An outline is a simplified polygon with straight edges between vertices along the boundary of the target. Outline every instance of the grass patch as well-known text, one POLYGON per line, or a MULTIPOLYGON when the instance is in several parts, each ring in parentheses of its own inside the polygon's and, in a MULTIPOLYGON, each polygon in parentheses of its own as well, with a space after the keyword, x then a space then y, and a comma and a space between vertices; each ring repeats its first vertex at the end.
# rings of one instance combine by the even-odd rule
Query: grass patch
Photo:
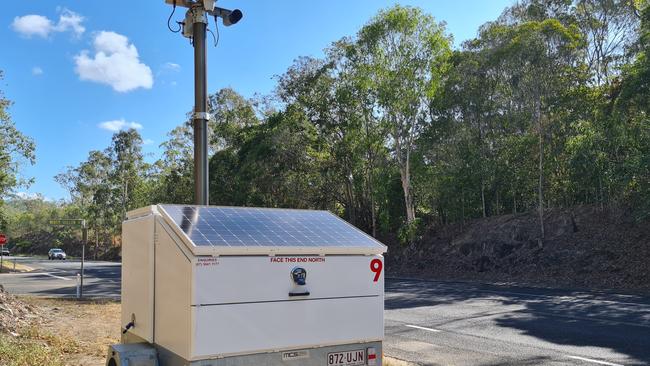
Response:
POLYGON ((3 264, 0 273, 22 272, 28 272, 33 270, 33 268, 26 266, 22 264, 18 263, 15 264, 15 270, 14 267, 14 261, 12 260, 3 260, 3 264))
POLYGON ((51 315, 42 322, 37 328, 28 330, 28 336, 45 340, 54 347, 65 354, 66 364, 73 366, 104 366, 108 345, 119 343, 120 337, 120 302, 105 300, 87 300, 79 301, 71 299, 49 299, 30 297, 22 297, 22 300, 39 309, 41 313, 51 315))
POLYGON ((0 334, 0 366, 32 366, 36 365, 63 366, 64 352, 59 348, 59 344, 56 342, 52 345, 48 342, 44 340, 21 337, 14 337, 3 334, 0 334))
POLYGON ((396 359, 388 357, 384 357, 383 362, 383 366, 415 366, 415 364, 396 359))
POLYGON ((31 321, 7 332, 0 332, 0 366, 104 366, 108 345, 118 343, 120 338, 120 303, 112 301, 96 301, 90 300, 80 301, 61 299, 49 299, 29 297, 19 297, 13 307, 31 307, 35 315, 31 321))

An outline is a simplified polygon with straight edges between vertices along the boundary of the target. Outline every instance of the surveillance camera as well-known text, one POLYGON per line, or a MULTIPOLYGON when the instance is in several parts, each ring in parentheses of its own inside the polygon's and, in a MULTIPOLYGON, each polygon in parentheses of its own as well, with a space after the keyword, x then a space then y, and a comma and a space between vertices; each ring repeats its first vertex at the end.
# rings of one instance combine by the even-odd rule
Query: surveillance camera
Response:
POLYGON ((223 21, 224 26, 230 26, 235 24, 239 22, 243 17, 243 13, 238 9, 233 10, 229 10, 221 8, 215 7, 214 14, 215 18, 217 17, 221 17, 223 21))

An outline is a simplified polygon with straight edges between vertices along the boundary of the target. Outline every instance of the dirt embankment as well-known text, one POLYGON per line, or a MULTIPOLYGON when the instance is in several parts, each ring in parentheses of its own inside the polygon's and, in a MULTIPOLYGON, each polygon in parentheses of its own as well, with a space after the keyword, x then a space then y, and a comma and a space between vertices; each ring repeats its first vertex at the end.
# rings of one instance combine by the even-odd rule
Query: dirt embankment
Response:
POLYGON ((419 242, 407 246, 391 245, 387 259, 389 274, 411 276, 435 279, 497 281, 559 286, 606 289, 630 290, 650 292, 650 221, 636 222, 627 212, 608 209, 603 210, 595 206, 584 206, 576 208, 548 210, 545 214, 545 238, 541 241, 539 222, 535 212, 478 219, 466 223, 430 228, 419 242))

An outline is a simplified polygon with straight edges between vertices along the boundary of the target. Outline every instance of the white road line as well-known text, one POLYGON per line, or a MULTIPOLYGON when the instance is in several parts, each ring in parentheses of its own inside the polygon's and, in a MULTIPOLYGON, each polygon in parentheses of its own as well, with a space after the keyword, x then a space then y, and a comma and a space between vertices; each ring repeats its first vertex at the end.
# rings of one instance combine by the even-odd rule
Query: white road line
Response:
POLYGON ((602 365, 611 366, 624 366, 624 365, 603 361, 587 358, 576 356, 566 356, 569 358, 583 361, 588 362, 594 363, 602 365))
POLYGON ((419 326, 415 325, 408 325, 407 323, 406 327, 423 330, 433 332, 441 332, 441 330, 429 328, 419 326))
POLYGON ((73 280, 72 279, 58 276, 48 273, 39 273, 50 277, 51 277, 64 280, 69 281, 73 280))

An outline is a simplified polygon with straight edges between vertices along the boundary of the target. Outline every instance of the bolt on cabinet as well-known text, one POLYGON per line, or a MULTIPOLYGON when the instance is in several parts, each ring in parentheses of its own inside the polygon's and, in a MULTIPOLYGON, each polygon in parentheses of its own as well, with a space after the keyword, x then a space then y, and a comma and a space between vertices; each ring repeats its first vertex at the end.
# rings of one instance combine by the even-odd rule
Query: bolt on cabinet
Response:
POLYGON ((386 246, 327 211, 199 206, 157 205, 131 211, 123 225, 122 324, 134 323, 124 339, 151 343, 158 349, 162 366, 176 364, 229 365, 239 357, 248 357, 253 363, 261 357, 278 361, 265 364, 336 365, 380 365, 381 343, 384 334, 383 313, 384 295, 383 256, 386 246))

